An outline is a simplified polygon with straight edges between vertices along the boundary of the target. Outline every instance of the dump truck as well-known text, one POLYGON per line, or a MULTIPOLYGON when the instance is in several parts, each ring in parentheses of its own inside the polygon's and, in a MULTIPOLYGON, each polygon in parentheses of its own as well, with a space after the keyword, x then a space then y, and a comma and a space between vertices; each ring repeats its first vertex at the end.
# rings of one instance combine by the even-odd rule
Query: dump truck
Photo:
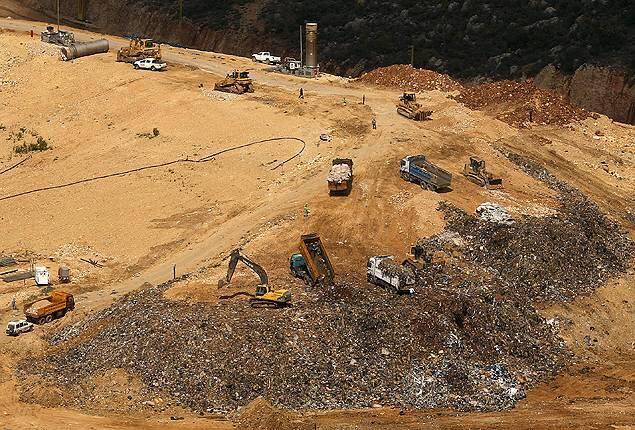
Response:
POLYGON ((240 252, 242 251, 238 248, 231 251, 227 275, 218 282, 219 289, 231 283, 231 281, 237 267, 238 262, 242 261, 246 266, 258 275, 260 282, 256 287, 255 295, 250 298, 252 307, 257 307, 266 306, 279 308, 291 305, 291 292, 287 290, 273 290, 268 283, 268 276, 264 268, 254 261, 240 252))
POLYGON ((237 71, 235 70, 230 73, 222 80, 216 83, 213 90, 236 94, 253 93, 254 91, 253 83, 248 71, 237 71))
POLYGON ((327 180, 330 195, 346 195, 350 194, 352 187, 353 175, 352 171, 353 165, 353 161, 348 158, 337 158, 332 161, 332 165, 327 180))
POLYGON ((61 291, 53 291, 49 296, 35 300, 24 305, 24 310, 27 321, 34 323, 41 324, 47 323, 55 319, 63 317, 67 312, 72 310, 75 308, 75 304, 73 295, 69 293, 61 291), (43 306, 35 306, 37 303, 46 301, 50 303, 43 306))
POLYGON ((433 112, 424 110, 420 104, 416 100, 416 93, 412 92, 404 92, 399 99, 399 103, 396 105, 397 109, 397 113, 407 118, 417 121, 422 121, 430 118, 433 112))
POLYGON ((420 185, 422 188, 433 191, 438 191, 443 189, 447 189, 451 186, 452 174, 428 161, 424 155, 417 155, 413 156, 409 156, 401 160, 400 165, 400 174, 403 179, 420 185))
POLYGON ((464 165, 463 175, 470 181, 488 189, 497 189, 502 188, 503 179, 496 177, 486 170, 486 165, 484 160, 476 157, 470 157, 469 164, 464 165))
POLYGON ((129 41, 129 46, 120 48, 117 54, 117 62, 135 63, 136 61, 148 58, 153 58, 159 60, 161 59, 161 49, 160 44, 156 43, 151 39, 146 39, 134 38, 129 41))
POLYGON ((41 32, 40 36, 42 42, 50 43, 63 46, 69 46, 75 43, 74 33, 68 31, 62 30, 57 31, 53 26, 47 26, 45 31, 41 32))
POLYGON ((367 276, 368 282, 382 287, 401 295, 410 295, 414 294, 414 287, 415 282, 414 275, 410 267, 404 265, 400 265, 395 262, 393 256, 382 255, 384 256, 374 256, 369 258, 367 264, 367 276))
POLYGON ((304 280, 310 285, 320 285, 327 286, 333 284, 335 275, 334 270, 327 253, 318 234, 313 233, 301 236, 300 249, 300 253, 293 254, 290 259, 290 268, 293 275, 304 280))

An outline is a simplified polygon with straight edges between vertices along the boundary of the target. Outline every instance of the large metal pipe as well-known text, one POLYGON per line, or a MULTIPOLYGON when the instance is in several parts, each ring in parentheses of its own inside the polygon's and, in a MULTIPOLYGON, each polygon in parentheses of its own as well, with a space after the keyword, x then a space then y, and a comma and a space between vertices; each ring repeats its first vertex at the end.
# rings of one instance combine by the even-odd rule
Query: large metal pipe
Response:
POLYGON ((82 57, 101 53, 105 53, 109 51, 109 43, 107 39, 99 39, 99 40, 83 43, 78 43, 65 47, 61 48, 61 57, 63 61, 68 61, 82 57))
POLYGON ((312 68, 316 68, 318 64, 317 57, 317 30, 318 26, 317 23, 308 23, 305 25, 306 39, 306 57, 305 66, 312 68))

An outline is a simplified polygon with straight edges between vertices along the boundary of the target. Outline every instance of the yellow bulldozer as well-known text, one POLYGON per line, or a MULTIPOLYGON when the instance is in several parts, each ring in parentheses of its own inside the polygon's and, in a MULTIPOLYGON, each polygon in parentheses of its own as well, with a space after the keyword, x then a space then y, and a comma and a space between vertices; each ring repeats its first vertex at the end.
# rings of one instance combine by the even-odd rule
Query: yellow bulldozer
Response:
POLYGON ((235 70, 230 73, 221 81, 216 83, 214 87, 215 90, 225 92, 237 94, 250 93, 254 93, 253 83, 248 71, 237 71, 235 70))
POLYGON ((503 179, 495 176, 486 170, 486 166, 485 161, 476 157, 470 157, 469 164, 464 165, 463 175, 472 182, 482 187, 489 189, 499 189, 503 187, 503 179))
POLYGON ((404 92, 402 96, 400 96, 399 103, 396 107, 397 107, 397 113, 410 119, 417 121, 429 120, 432 114, 432 111, 423 110, 422 106, 416 101, 416 94, 413 92, 404 92))
POLYGON ((146 58, 150 58, 161 59, 161 49, 160 44, 156 43, 151 39, 144 39, 136 38, 130 40, 129 47, 120 48, 117 54, 117 62, 133 63, 146 58))

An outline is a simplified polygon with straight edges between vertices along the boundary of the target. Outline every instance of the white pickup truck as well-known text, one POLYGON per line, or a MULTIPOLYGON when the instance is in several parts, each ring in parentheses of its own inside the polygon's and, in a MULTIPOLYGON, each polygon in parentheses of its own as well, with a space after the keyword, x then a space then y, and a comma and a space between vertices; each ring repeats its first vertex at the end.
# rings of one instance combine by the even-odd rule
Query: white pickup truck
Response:
POLYGON ((269 64, 277 64, 281 63, 281 57, 272 56, 270 52, 259 52, 252 55, 253 62, 254 61, 269 64))
POLYGON ((145 59, 139 60, 133 63, 134 69, 143 69, 155 71, 161 71, 167 69, 167 64, 157 59, 153 58, 147 58, 145 59))

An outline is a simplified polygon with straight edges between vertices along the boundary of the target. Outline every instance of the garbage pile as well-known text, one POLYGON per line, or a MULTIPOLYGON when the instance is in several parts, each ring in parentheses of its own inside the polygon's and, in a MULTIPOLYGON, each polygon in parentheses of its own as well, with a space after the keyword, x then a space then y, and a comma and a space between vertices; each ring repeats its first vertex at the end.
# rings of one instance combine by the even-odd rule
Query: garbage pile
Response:
POLYGON ((472 109, 482 110, 493 109, 496 113, 496 118, 515 127, 525 127, 533 123, 543 125, 558 125, 562 126, 576 121, 580 121, 589 117, 590 113, 583 109, 572 106, 563 96, 553 91, 537 88, 531 81, 511 81, 503 80, 464 88, 458 96, 454 97, 459 102, 472 109))
POLYGON ((499 205, 494 203, 487 202, 482 204, 476 209, 476 213, 482 221, 505 225, 511 225, 515 222, 513 218, 509 212, 503 207, 499 205))
POLYGON ((54 346, 48 356, 27 358, 17 367, 23 394, 36 390, 33 383, 55 388, 65 393, 60 403, 67 407, 90 408, 96 395, 85 381, 110 369, 120 368, 144 382, 151 396, 169 397, 171 402, 202 412, 228 412, 261 396, 275 406, 296 409, 355 408, 377 404, 407 407, 449 407, 465 410, 499 410, 512 406, 528 387, 552 375, 563 367, 567 360, 565 346, 546 322, 525 299, 518 301, 496 296, 488 284, 476 280, 471 286, 459 289, 436 286, 414 297, 399 296, 367 284, 340 283, 332 287, 313 289, 298 295, 293 307, 280 310, 253 309, 245 301, 228 304, 190 303, 166 300, 162 294, 170 287, 169 283, 131 293, 109 308, 59 332, 49 340, 54 346))
POLYGON ((418 92, 419 91, 427 91, 438 90, 447 92, 461 89, 462 86, 447 75, 438 73, 430 70, 413 68, 411 65, 393 65, 386 67, 378 68, 361 76, 358 81, 364 83, 396 88, 403 90, 418 92))
POLYGON ((339 183, 350 180, 352 175, 351 167, 347 164, 341 163, 343 164, 336 164, 332 166, 329 172, 327 179, 328 182, 334 182, 339 183))
POLYGON ((397 277, 403 282, 407 280, 414 279, 414 275, 410 269, 399 264, 390 258, 386 258, 379 263, 378 268, 384 273, 392 277, 397 277))

